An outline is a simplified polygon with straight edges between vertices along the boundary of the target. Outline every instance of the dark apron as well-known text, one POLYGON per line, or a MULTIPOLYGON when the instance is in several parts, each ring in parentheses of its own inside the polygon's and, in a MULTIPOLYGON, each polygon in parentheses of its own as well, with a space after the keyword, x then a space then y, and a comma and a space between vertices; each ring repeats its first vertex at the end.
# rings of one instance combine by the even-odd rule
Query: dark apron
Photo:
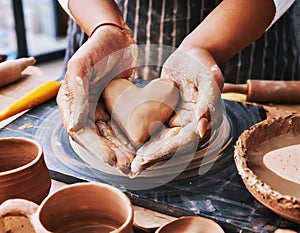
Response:
MULTIPOLYGON (((286 80, 300 80, 300 1, 296 1, 293 5, 263 36, 243 50, 221 66, 226 82, 237 83, 245 83, 247 79, 286 80)), ((164 0, 160 1, 142 0, 131 1, 127 0, 118 0, 118 4, 126 22, 133 31, 134 38, 138 45, 149 43, 178 47, 185 36, 190 32, 215 8, 219 1, 205 0, 164 0)), ((70 19, 68 32, 69 42, 65 58, 66 63, 76 50, 87 40, 87 36, 83 33, 75 22, 70 19)), ((139 78, 148 79, 159 77, 160 68, 162 64, 158 64, 157 67, 151 67, 151 71, 139 78)), ((149 53, 141 53, 142 55, 147 56, 151 59, 156 56, 159 56, 157 52, 153 51, 149 53)))

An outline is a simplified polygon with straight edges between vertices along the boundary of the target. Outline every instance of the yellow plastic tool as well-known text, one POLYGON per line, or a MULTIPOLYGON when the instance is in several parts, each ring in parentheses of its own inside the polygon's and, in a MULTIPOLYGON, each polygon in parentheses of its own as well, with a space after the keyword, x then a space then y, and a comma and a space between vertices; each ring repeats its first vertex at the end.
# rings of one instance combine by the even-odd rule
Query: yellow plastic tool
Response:
POLYGON ((31 91, 10 105, 10 106, 0 113, 0 121, 4 120, 14 115, 24 111, 30 109, 55 97, 57 94, 62 82, 60 81, 51 80, 46 82, 35 88, 31 91))

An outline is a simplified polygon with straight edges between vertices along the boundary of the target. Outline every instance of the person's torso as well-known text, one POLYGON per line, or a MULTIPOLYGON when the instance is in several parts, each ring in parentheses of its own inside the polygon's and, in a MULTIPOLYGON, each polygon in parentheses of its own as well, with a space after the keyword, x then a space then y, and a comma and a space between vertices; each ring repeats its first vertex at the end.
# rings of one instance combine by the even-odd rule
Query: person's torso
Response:
MULTIPOLYGON (((221 66, 226 82, 239 83, 245 83, 247 79, 286 80, 300 80, 300 40, 299 36, 300 4, 299 2, 293 5, 264 35, 221 66)), ((183 39, 188 34, 218 5, 220 1, 204 0, 164 0, 160 1, 146 0, 137 0, 133 1, 125 0, 118 0, 117 2, 127 24, 133 32, 133 35, 138 45, 147 45, 145 46, 139 46, 144 49, 150 44, 158 47, 167 46, 174 48, 178 47, 183 39)), ((142 78, 151 79, 159 76, 159 72, 165 57, 157 51, 149 50, 141 52, 142 59, 149 60, 149 59, 158 61, 156 67, 147 68, 147 73, 140 71, 142 78)), ((79 29, 76 24, 70 22, 69 34, 74 38, 69 42, 70 52, 69 57, 87 38, 79 29)))

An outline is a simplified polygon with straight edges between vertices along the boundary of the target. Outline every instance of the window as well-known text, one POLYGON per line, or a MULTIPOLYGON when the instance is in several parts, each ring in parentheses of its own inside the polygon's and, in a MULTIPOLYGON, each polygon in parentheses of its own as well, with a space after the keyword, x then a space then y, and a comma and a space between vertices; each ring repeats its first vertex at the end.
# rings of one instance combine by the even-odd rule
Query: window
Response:
POLYGON ((10 58, 33 56, 40 62, 46 61, 58 58, 63 57, 66 46, 67 14, 62 9, 56 0, 0 0, 0 14, 3 18, 0 22, 0 54, 6 55, 10 58))
POLYGON ((13 58, 17 56, 17 53, 16 36, 14 18, 12 5, 12 1, 4 0, 0 0, 0 13, 1 17, 0 24, 0 54, 8 56, 9 58, 13 58))

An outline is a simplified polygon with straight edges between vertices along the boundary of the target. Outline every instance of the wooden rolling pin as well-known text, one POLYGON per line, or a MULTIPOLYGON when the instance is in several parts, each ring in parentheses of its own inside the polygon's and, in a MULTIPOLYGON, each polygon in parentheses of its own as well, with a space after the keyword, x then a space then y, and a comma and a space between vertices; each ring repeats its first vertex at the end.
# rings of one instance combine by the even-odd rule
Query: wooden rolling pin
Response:
POLYGON ((0 87, 15 81, 20 78, 22 77, 22 71, 29 66, 33 65, 36 61, 34 57, 31 57, 27 58, 21 58, 13 60, 7 60, 0 63, 0 87))
POLYGON ((246 95, 246 100, 250 102, 272 103, 283 104, 296 104, 300 103, 300 81, 277 81, 271 80, 273 81, 265 80, 248 80, 246 84, 235 84, 225 83, 223 88, 222 93, 238 93, 246 95))

